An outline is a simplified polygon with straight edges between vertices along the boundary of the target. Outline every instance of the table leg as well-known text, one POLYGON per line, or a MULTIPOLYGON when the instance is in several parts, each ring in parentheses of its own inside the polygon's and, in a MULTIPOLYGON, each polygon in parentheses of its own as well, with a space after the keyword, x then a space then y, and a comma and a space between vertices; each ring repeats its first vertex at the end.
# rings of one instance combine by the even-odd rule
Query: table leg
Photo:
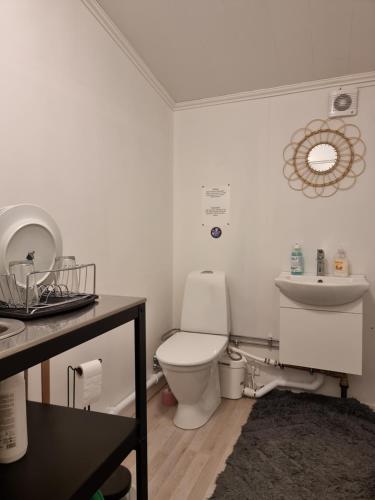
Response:
POLYGON ((29 377, 28 370, 25 370, 24 373, 25 384, 25 388, 26 400, 28 400, 29 386, 29 377))
POLYGON ((48 360, 41 363, 41 378, 42 398, 42 402, 45 403, 50 404, 50 360, 48 360))
POLYGON ((139 425, 138 443, 136 451, 137 492, 137 500, 148 500, 148 494, 147 454, 147 399, 146 376, 146 336, 145 313, 145 305, 141 304, 138 309, 139 313, 134 325, 135 345, 135 382, 136 404, 136 415, 139 425))

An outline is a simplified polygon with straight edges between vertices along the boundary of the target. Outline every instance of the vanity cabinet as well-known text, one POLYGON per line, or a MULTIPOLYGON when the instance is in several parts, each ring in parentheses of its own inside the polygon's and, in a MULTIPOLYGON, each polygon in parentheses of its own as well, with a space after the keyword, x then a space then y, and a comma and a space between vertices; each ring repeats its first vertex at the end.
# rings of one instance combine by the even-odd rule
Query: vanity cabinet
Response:
POLYGON ((29 446, 26 455, 17 462, 0 466, 0 499, 19 500, 29 498, 41 500, 88 500, 115 470, 133 449, 136 453, 137 479, 137 500, 147 500, 147 412, 146 389, 145 299, 139 298, 111 296, 101 296, 96 304, 74 312, 27 322, 25 330, 17 335, 0 341, 0 381, 128 322, 134 321, 136 419, 33 402, 28 402, 27 410, 29 446))
POLYGON ((311 306, 297 302, 280 293, 280 363, 357 375, 362 375, 363 302, 361 298, 349 304, 335 306, 311 306))

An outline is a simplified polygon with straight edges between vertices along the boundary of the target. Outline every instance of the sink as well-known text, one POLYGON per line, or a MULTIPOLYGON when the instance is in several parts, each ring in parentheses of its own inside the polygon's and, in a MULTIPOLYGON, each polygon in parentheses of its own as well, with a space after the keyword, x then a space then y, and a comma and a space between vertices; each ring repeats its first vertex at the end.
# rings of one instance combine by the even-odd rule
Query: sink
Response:
POLYGON ((304 275, 292 275, 284 271, 275 279, 275 283, 282 293, 291 299, 304 304, 320 306, 334 306, 346 304, 360 299, 369 288, 370 285, 365 276, 361 275, 354 275, 347 277, 325 276, 319 276, 306 274, 304 275))
POLYGON ((21 321, 13 319, 1 319, 0 317, 0 340, 4 339, 11 336, 15 335, 21 332, 25 329, 25 324, 21 321))

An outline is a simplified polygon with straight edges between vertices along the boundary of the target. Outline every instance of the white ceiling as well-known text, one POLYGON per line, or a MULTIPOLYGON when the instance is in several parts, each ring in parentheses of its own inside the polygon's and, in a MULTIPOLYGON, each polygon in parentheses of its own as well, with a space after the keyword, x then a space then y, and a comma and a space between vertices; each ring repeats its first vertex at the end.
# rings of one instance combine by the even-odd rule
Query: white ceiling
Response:
POLYGON ((176 102, 186 101, 333 77, 375 70, 375 0, 97 0, 176 102))

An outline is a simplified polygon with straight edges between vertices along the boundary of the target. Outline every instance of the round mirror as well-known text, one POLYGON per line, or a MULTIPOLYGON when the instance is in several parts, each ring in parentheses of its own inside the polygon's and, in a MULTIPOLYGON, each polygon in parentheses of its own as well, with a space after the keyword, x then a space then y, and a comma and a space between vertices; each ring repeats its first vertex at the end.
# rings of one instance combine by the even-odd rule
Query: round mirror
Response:
POLYGON ((284 161, 283 173, 291 189, 302 192, 307 198, 329 197, 334 195, 339 190, 347 190, 355 184, 356 180, 365 170, 366 165, 364 157, 366 147, 359 129, 356 125, 347 123, 339 118, 330 118, 326 120, 318 119, 311 120, 304 128, 298 129, 291 137, 291 141, 284 149, 283 153, 284 161))
POLYGON ((337 160, 337 151, 335 147, 327 143, 321 143, 311 148, 308 154, 307 160, 309 166, 314 172, 319 173, 323 173, 327 172, 332 169, 335 165, 337 160))

